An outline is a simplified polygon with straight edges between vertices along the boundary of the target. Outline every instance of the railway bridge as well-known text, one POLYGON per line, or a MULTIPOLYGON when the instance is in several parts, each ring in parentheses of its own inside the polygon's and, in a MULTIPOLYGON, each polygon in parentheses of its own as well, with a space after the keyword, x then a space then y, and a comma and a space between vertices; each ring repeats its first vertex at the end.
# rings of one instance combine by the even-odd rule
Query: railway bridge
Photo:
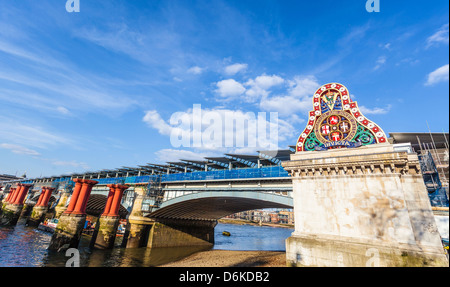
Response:
POLYGON ((112 248, 119 218, 128 220, 128 227, 124 245, 128 247, 147 247, 214 244, 214 228, 218 219, 235 213, 249 210, 269 208, 293 208, 291 178, 281 165, 294 151, 293 146, 286 150, 262 151, 255 155, 245 155, 227 154, 222 157, 206 158, 202 160, 182 160, 165 164, 148 164, 135 167, 123 167, 117 169, 33 179, 19 182, 11 182, 7 188, 9 192, 5 198, 2 219, 3 225, 15 225, 20 216, 35 217, 33 221, 28 220, 27 224, 38 226, 48 211, 53 211, 67 227, 60 233, 71 234, 70 239, 56 240, 53 249, 59 249, 65 245, 75 246, 81 229, 87 215, 100 217, 100 232, 105 234, 98 237, 96 246, 100 248, 112 248), (45 191, 51 189, 46 208, 42 207, 41 197, 45 197, 45 191), (27 198, 18 203, 19 193, 27 198), (29 190, 25 192, 19 185, 27 185, 29 190), (116 201, 115 211, 110 210, 116 201))

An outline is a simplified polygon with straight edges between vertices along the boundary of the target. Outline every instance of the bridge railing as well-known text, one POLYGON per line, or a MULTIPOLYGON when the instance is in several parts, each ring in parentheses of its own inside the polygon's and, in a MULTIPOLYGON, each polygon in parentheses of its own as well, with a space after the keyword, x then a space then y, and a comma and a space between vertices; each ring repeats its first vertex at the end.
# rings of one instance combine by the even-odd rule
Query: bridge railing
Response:
MULTIPOLYGON (((96 178, 91 178, 98 181, 98 185, 114 184, 121 183, 127 184, 146 183, 160 179, 158 179, 159 175, 161 182, 182 181, 209 180, 232 179, 258 178, 289 177, 289 173, 282 168, 284 167, 278 166, 274 166, 255 168, 247 168, 227 170, 209 171, 201 171, 182 173, 151 175, 120 177, 96 178)), ((73 183, 70 178, 60 178, 55 180, 52 182, 64 183, 69 182, 73 183)), ((30 184, 34 182, 29 179, 30 184)))
POLYGON ((178 181, 207 180, 232 179, 258 178, 281 177, 287 177, 289 176, 288 172, 284 170, 282 166, 272 166, 270 167, 252 168, 238 169, 226 170, 194 172, 186 173, 171 174, 161 175, 161 182, 178 181))

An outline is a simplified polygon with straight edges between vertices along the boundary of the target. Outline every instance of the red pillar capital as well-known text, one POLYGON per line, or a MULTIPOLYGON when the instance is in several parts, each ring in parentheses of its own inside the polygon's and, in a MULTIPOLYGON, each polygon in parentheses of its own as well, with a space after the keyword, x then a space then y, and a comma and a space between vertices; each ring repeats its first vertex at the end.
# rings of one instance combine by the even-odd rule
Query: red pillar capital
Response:
POLYGON ((16 204, 18 205, 23 204, 24 201, 26 196, 29 189, 32 185, 30 184, 20 184, 20 191, 14 203, 12 204, 16 204))
POLYGON ((18 197, 21 192, 22 188, 23 188, 21 184, 17 184, 16 188, 15 189, 14 193, 11 199, 10 203, 13 204, 16 202, 18 197))
POLYGON ((98 181, 83 179, 82 182, 82 187, 75 206, 74 211, 71 213, 81 215, 85 214, 86 205, 91 192, 93 186, 98 183, 98 181))
POLYGON ((55 188, 49 187, 45 187, 45 191, 44 196, 41 202, 41 205, 39 206, 47 207, 48 205, 49 200, 51 196, 51 195, 55 188))
POLYGON ((16 190, 16 188, 10 188, 9 193, 6 199, 6 202, 10 202, 12 200, 12 196, 13 197, 16 190))
POLYGON ((108 195, 106 204, 103 212, 102 215, 107 216, 108 216, 113 201, 115 190, 115 184, 108 184, 107 187, 109 187, 109 191, 110 190, 108 195))
POLYGON ((47 187, 42 187, 41 193, 35 206, 41 206, 42 201, 45 195, 45 188, 47 187))
POLYGON ((109 216, 118 216, 119 214, 120 203, 123 195, 124 190, 125 190, 129 187, 128 185, 124 185, 116 184, 114 188, 115 188, 113 201, 109 212, 108 215, 109 216))
POLYGON ((74 182, 75 182, 75 184, 70 201, 68 206, 65 212, 63 213, 67 214, 70 214, 74 209, 78 199, 82 186, 83 182, 82 184, 83 179, 77 178, 71 180, 74 182))

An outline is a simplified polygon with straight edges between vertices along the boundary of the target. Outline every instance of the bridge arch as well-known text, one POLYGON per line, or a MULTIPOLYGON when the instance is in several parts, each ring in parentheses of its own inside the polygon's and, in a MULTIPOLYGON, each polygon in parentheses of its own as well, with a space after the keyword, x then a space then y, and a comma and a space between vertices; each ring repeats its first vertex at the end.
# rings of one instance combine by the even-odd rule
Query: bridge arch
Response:
POLYGON ((159 219, 177 219, 200 220, 217 220, 228 215, 248 210, 268 208, 293 208, 293 199, 290 197, 266 192, 244 191, 209 191, 203 192, 193 193, 177 197, 163 202, 159 209, 149 214, 148 217, 159 219))

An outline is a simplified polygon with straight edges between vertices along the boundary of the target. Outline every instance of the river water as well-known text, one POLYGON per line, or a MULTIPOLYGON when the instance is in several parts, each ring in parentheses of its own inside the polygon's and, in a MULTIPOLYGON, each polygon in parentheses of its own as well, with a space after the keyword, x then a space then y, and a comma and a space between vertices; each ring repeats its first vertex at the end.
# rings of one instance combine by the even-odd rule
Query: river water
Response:
MULTIPOLYGON (((71 260, 75 258, 73 253, 53 252, 47 250, 52 234, 26 226, 20 221, 15 227, 0 227, 0 267, 36 267, 40 266, 53 267, 63 267, 71 260)), ((117 247, 111 250, 89 250, 89 238, 83 236, 78 249, 79 253, 79 266, 84 267, 142 267, 155 266, 179 260, 196 252, 209 249, 194 247, 188 248, 184 247, 172 248, 139 248, 129 249, 117 247)), ((272 227, 226 224, 219 223, 215 228, 215 244, 212 249, 229 250, 244 250, 285 251, 285 239, 289 237, 294 229, 272 227), (223 230, 230 232, 231 236, 222 235, 223 230)), ((118 237, 115 243, 119 247, 122 238, 118 237)))

